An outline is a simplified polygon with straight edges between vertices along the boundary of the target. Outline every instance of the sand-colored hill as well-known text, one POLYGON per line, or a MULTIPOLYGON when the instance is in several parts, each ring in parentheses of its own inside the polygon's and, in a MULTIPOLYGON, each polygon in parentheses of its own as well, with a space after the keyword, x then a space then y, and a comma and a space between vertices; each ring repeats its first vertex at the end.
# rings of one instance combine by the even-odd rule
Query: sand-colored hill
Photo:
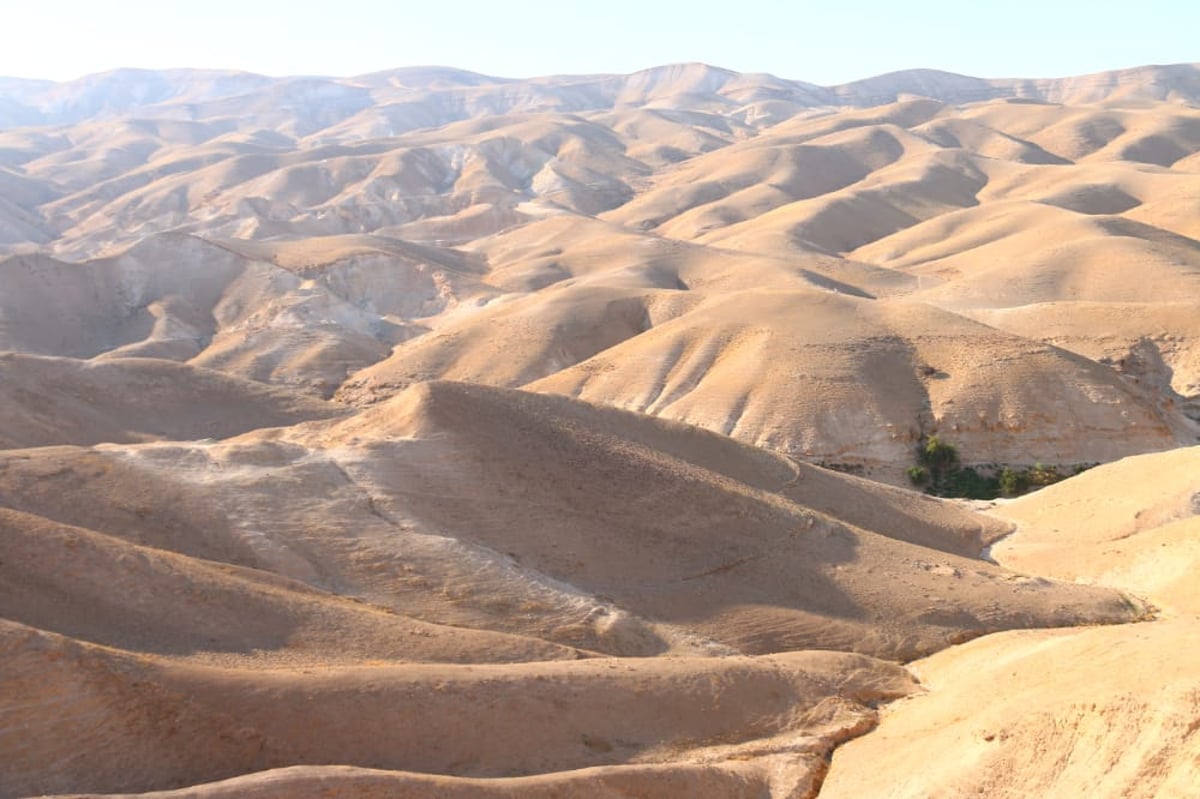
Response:
MULTIPOLYGON (((925 358, 951 380, 904 383, 894 409, 870 411, 886 375, 852 366, 871 425, 736 420, 738 404, 760 394, 773 409, 794 406, 806 367, 783 348, 693 412, 676 407, 677 417, 818 460, 881 468, 893 480, 912 460, 905 438, 944 417, 951 431, 1005 430, 1004 445, 964 440, 978 463, 1093 462, 1194 441, 1195 391, 1186 377, 1190 339, 1162 347, 1175 394, 1164 394, 1119 364, 1141 340, 1163 334, 1153 323, 1130 322, 1113 351, 1100 355, 988 314, 1071 303, 1083 337, 1125 307, 1180 301, 1195 292, 1198 249, 1187 210, 1194 199, 1200 118, 1188 103, 1192 66, 1150 68, 1063 81, 987 81, 927 72, 901 73, 832 90, 693 64, 633 74, 508 81, 448 70, 384 73, 351 80, 270 80, 236 74, 113 74, 53 90, 63 97, 97 97, 134 82, 152 105, 131 112, 133 94, 83 101, 89 119, 69 123, 74 101, 32 100, 51 87, 22 84, 13 97, 61 117, 63 127, 4 131, 8 251, 0 310, 0 347, 46 355, 163 357, 359 404, 379 401, 417 381, 446 378, 504 386, 579 384, 569 371, 594 358, 669 358, 658 346, 673 328, 702 338, 715 307, 755 321, 756 336, 782 342, 809 335, 786 308, 764 304, 744 290, 823 290, 881 300, 903 295, 999 327, 1020 338, 970 348, 975 361, 953 372, 925 358), (1035 359, 1088 398, 1095 383, 1137 411, 1082 438, 1029 369, 1003 366, 1035 359), (1045 341, 1102 363, 1081 381, 1046 358, 1045 341), (969 404, 959 397, 959 375, 971 380, 969 404), (73 309, 59 318, 41 312, 49 304, 73 309)), ((617 372, 591 399, 642 409, 654 388, 626 382, 617 372)), ((904 350, 951 320, 930 312, 898 335, 904 350)), ((851 314, 832 322, 850 345, 880 332, 851 314)), ((729 382, 700 364, 689 377, 705 388, 729 382)))
POLYGON ((873 734, 838 751, 821 793, 822 797, 925 797, 1090 795, 1108 797, 1187 797, 1195 791, 1197 749, 1190 729, 1196 715, 1196 673, 1189 655, 1198 644, 1196 623, 1160 622, 1119 631, 1008 633, 980 640, 915 665, 930 694, 896 709, 873 734), (914 757, 923 765, 913 769, 914 757))
POLYGON ((297 247, 285 241, 268 245, 212 243, 190 236, 168 234, 152 237, 117 254, 77 265, 36 254, 11 256, 0 264, 7 291, 0 295, 0 347, 22 352, 79 358, 159 358, 186 362, 251 380, 294 387, 328 396, 351 372, 386 357, 391 345, 428 329, 424 321, 464 303, 482 303, 499 292, 481 284, 469 257, 447 253, 428 256, 427 249, 354 237, 320 240, 297 247), (68 306, 73 312, 63 315, 46 314, 46 308, 68 306))
POLYGON ((1164 407, 1177 407, 1192 419, 1200 418, 1196 397, 1200 392, 1200 354, 1197 349, 1200 308, 1190 302, 1124 303, 1057 302, 1022 306, 1016 308, 976 311, 970 315, 988 324, 1033 339, 1038 339, 1115 368, 1149 393, 1164 407))
POLYGON ((839 750, 821 796, 967 796, 1092 795, 1110 797, 1183 797, 1195 792, 1197 748, 1192 732, 1197 711, 1197 676, 1192 656, 1200 642, 1194 574, 1197 563, 1197 447, 1125 459, 996 508, 995 514, 1018 523, 1017 533, 994 545, 992 555, 1001 563, 1079 582, 1121 586, 1158 605, 1158 620, 1130 628, 1004 633, 943 652, 913 665, 929 693, 896 707, 876 732, 839 750), (912 759, 930 748, 946 755, 912 770, 912 759))
POLYGON ((224 438, 258 428, 272 427, 345 414, 345 409, 283 389, 169 361, 147 358, 114 358, 95 361, 0 353, 0 449, 21 448, 66 444, 89 445, 104 442, 124 443, 162 439, 224 438))
POLYGON ((1195 478, 1200 448, 1194 447, 1130 458, 1102 467, 1054 488, 998 508, 995 514, 1018 523, 1018 534, 994 547, 995 557, 1022 569, 1037 561, 1042 572, 1063 578, 1127 586, 1131 590, 1170 604, 1171 615, 1194 614, 1197 605, 1194 587, 1183 577, 1191 571, 1195 557, 1194 535, 1200 508, 1200 487, 1195 478), (1121 492, 1104 492, 1102 486, 1123 485, 1121 492))
POLYGON ((1200 83, 1196 64, 1150 67, 1054 80, 991 80, 918 69, 833 87, 685 63, 630 74, 505 79, 434 66, 343 78, 269 78, 237 72, 120 70, 63 84, 0 78, 0 799, 37 794, 199 796, 856 796, 1187 796, 1196 782, 1196 447, 1200 437, 1200 83), (1093 468, 1028 496, 971 504, 916 492, 907 473, 933 435, 985 478, 1093 468))
POLYGON ((442 383, 423 385, 351 418, 248 434, 223 444, 159 444, 4 452, 0 495, 24 511, 6 511, 0 594, 10 697, 20 695, 21 742, 0 737, 9 756, 4 793, 164 789, 284 766, 334 763, 388 771, 290 770, 200 790, 289 791, 339 784, 344 791, 492 791, 502 795, 611 785, 651 792, 695 785, 703 796, 751 790, 785 796, 819 785, 831 747, 872 727, 876 704, 915 690, 906 671, 867 657, 824 652, 712 659, 718 653, 844 648, 903 657, 1002 627, 1133 620, 1146 610, 1123 593, 1020 576, 971 556, 1006 530, 957 506, 798 464, 707 431, 546 395, 442 383), (573 655, 546 640, 562 639, 628 654, 670 651, 689 657, 518 664, 573 655), (104 745, 78 749, 76 723, 105 730, 104 745), (71 716, 42 712, 70 687, 71 716), (878 533, 835 517, 837 507, 859 524, 880 523, 878 533), (210 507, 208 521, 187 512, 198 501, 210 507), (201 524, 208 542, 180 527, 201 524), (454 667, 464 661, 510 665, 454 667), (832 510, 806 508, 805 496, 832 510))
POLYGON ((498 662, 573 659, 581 653, 538 640, 424 623, 350 601, 268 573, 184 556, 15 511, 0 510, 0 606, 6 619, 94 643, 135 651, 216 662, 289 667, 324 666, 339 662, 498 662))
MULTIPOLYGON (((792 653, 765 658, 602 660, 499 666, 398 666, 252 671, 175 664, 135 657, 3 621, 0 632, 6 662, 14 667, 24 702, 15 711, 23 729, 20 741, 4 744, 10 754, 0 788, 6 795, 70 791, 83 783, 105 792, 172 788, 289 764, 341 764, 469 777, 510 777, 611 765, 604 777, 643 791, 674 782, 700 786, 704 772, 676 775, 642 767, 626 775, 618 764, 669 764, 676 760, 706 761, 715 784, 697 795, 719 796, 730 786, 785 794, 803 791, 818 779, 825 755, 837 740, 872 722, 871 704, 912 692, 913 681, 902 668, 860 656, 835 653, 792 653), (62 701, 66 690, 77 713, 63 717, 44 710, 62 701), (102 744, 80 751, 76 739, 103 730, 102 744)), ((455 788, 454 780, 424 779, 425 788, 455 788)), ((520 795, 521 781, 499 786, 504 795, 520 795)), ((292 785, 303 791, 318 779, 292 785)), ((570 775, 555 780, 570 786, 570 775)))
POLYGON ((899 479, 898 472, 915 462, 915 446, 923 435, 937 434, 956 443, 967 462, 1076 464, 1110 460, 1123 454, 1170 447, 1189 422, 1176 410, 1164 409, 1114 371, 1056 349, 1036 345, 923 304, 869 300, 833 293, 775 291, 730 293, 530 386, 534 389, 580 397, 705 426, 746 441, 813 460, 859 468, 884 479, 899 479))
POLYGON ((998 569, 977 556, 1001 529, 966 522, 954 508, 886 512, 906 500, 862 481, 822 482, 822 511, 804 506, 804 474, 785 460, 762 459, 718 436, 561 398, 448 383, 415 386, 395 399, 347 420, 244 435, 223 444, 170 444, 88 450, 19 451, 5 460, 3 487, 16 509, 177 552, 262 569, 327 591, 354 596, 422 620, 529 636, 612 654, 649 655, 668 651, 764 653, 803 648, 832 648, 905 659, 999 628, 1126 620, 1142 612, 1122 594, 1035 581, 998 569), (154 493, 177 495, 177 513, 200 501, 218 509, 199 541, 154 507, 141 476, 150 473, 160 485, 154 493), (728 452, 746 465, 719 465, 728 452), (878 530, 858 528, 852 521, 881 523, 878 530), (101 496, 108 507, 98 514, 92 507, 101 496), (62 487, 82 483, 65 499, 62 487))

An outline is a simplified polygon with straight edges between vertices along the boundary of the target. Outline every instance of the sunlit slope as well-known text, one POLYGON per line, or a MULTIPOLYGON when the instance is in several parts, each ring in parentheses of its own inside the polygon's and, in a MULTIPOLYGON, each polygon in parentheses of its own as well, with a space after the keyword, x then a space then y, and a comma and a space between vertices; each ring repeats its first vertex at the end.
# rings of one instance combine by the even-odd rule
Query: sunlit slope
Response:
POLYGON ((728 294, 529 387, 612 404, 705 426, 750 442, 816 460, 884 469, 912 464, 917 440, 933 432, 957 444, 966 460, 978 463, 1084 463, 1173 445, 1175 419, 1112 370, 1063 351, 1003 333, 927 305, 865 300, 831 292, 787 293, 776 291, 728 294))
POLYGON ((909 506, 903 496, 848 477, 824 488, 845 498, 834 503, 828 494, 806 507, 805 472, 785 461, 742 454, 743 466, 721 467, 718 453, 740 447, 719 436, 561 398, 448 383, 417 385, 395 399, 342 422, 322 422, 243 436, 220 444, 167 444, 97 450, 25 451, 6 460, 5 491, 15 509, 185 554, 261 569, 329 591, 356 596, 424 621, 539 637, 559 644, 624 655, 703 651, 771 652, 801 648, 835 648, 906 659, 993 629, 1122 620, 1137 612, 1119 593, 1032 581, 997 568, 975 556, 998 530, 968 520, 952 505, 940 511, 909 506), (202 538, 186 534, 191 519, 170 517, 201 500, 212 505, 202 538), (172 510, 156 508, 153 496, 178 495, 172 510), (108 498, 102 508, 94 508, 93 490, 108 498))
POLYGON ((160 357, 359 406, 382 402, 416 382, 439 379, 555 391, 690 421, 762 445, 902 483, 917 438, 934 432, 958 445, 970 463, 1092 463, 1197 440, 1193 332, 1184 312, 1200 274, 1195 214, 1200 127, 1194 66, 1151 67, 1054 81, 993 81, 916 69, 832 88, 684 63, 624 76, 562 76, 513 81, 449 69, 400 70, 348 79, 271 79, 237 73, 112 73, 65 85, 23 85, 24 117, 48 124, 0 131, 0 277, 0 349, 73 358, 160 357), (1153 309, 1168 303, 1172 322, 1161 326, 1153 309), (911 302, 902 325, 894 319, 900 298, 911 302))
POLYGON ((258 428, 285 425, 307 420, 344 415, 346 409, 301 394, 205 369, 153 358, 116 358, 93 361, 5 353, 0 355, 0 448, 18 448, 64 444, 125 443, 164 439, 224 438, 258 428))
POLYGON ((993 557, 1006 565, 1080 583, 1112 585, 1133 592, 1157 606, 1157 620, 1139 625, 1092 630, 1016 632, 990 636, 913 664, 929 693, 895 710, 874 733, 839 750, 821 795, 964 796, 1092 795, 1103 797, 1181 797, 1191 795, 1196 779, 1197 746, 1190 732, 1197 709, 1197 677, 1192 656, 1200 635, 1194 573, 1197 563, 1196 447, 1123 459, 996 508, 995 514, 1018 524, 1016 533, 993 546, 993 557), (925 768, 912 769, 913 758, 925 758, 925 768), (926 756, 931 747, 941 754, 931 763, 926 756))
MULTIPOLYGON (((481 666, 384 665, 295 670, 246 670, 164 662, 80 643, 9 622, 0 622, 0 651, 13 669, 5 681, 22 695, 21 705, 4 709, 23 724, 19 742, 3 738, 9 756, 0 788, 6 796, 80 791, 147 791, 225 778, 285 765, 342 765, 425 773, 358 775, 398 790, 460 791, 467 786, 502 796, 528 795, 525 780, 461 783, 452 777, 499 778, 538 775, 560 788, 583 787, 569 770, 593 767, 602 783, 624 783, 634 791, 693 785, 704 795, 726 795, 738 785, 781 797, 813 786, 823 771, 823 758, 836 742, 874 723, 873 704, 912 692, 912 678, 900 667, 860 656, 835 653, 789 653, 763 658, 610 660, 481 666), (87 717, 46 712, 66 699, 87 717), (81 750, 81 735, 98 742, 81 750)), ((291 790, 305 792, 331 785, 320 768, 284 776, 291 790)), ((330 768, 334 784, 356 796, 361 783, 352 770, 330 768)))
POLYGON ((272 78, 233 72, 120 70, 67 83, 0 81, 0 796, 161 791, 157 796, 817 796, 1187 796, 1196 782, 1196 443, 1199 439, 1200 75, 1195 65, 1148 67, 1055 80, 991 80, 918 69, 832 87, 682 63, 626 74, 505 79, 436 66, 344 78, 272 78), (907 471, 933 436, 986 477, 1006 466, 1096 467, 1029 496, 980 505, 913 492, 907 471))
POLYGON ((533 639, 430 624, 393 614, 257 570, 192 557, 14 511, 1 510, 0 606, 6 619, 90 642, 151 654, 243 665, 291 666, 370 661, 417 662, 497 662, 573 659, 581 653, 533 639))

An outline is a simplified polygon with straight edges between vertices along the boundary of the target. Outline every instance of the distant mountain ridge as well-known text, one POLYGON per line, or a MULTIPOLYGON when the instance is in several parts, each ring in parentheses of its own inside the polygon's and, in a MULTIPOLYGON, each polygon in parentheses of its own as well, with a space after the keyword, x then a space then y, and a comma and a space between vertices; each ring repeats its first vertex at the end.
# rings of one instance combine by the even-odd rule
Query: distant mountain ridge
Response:
POLYGON ((542 76, 528 79, 500 78, 448 67, 408 67, 352 77, 294 76, 276 78, 232 70, 178 69, 167 70, 119 69, 64 82, 0 77, 0 128, 59 125, 129 116, 196 120, 254 105, 264 99, 300 102, 355 97, 360 108, 401 103, 427 105, 437 123, 444 124, 457 110, 475 116, 531 111, 584 112, 627 106, 670 105, 673 98, 698 98, 727 107, 763 101, 780 101, 802 107, 866 107, 889 103, 912 95, 954 104, 1001 99, 1077 104, 1110 101, 1167 101, 1200 105, 1200 64, 1153 65, 1056 79, 986 79, 930 69, 905 70, 834 86, 824 86, 762 74, 740 73, 699 63, 664 65, 628 74, 542 76))
MULTIPOLYGON (((905 483, 916 440, 940 431, 973 463, 1074 467, 1197 441, 1200 429, 1200 135, 1196 66, 1153 67, 1052 81, 992 81, 920 69, 830 88, 696 64, 674 64, 626 75, 584 75, 508 80, 448 68, 413 67, 348 78, 272 78, 235 72, 123 70, 64 84, 5 81, 0 107, 17 120, 83 117, 78 123, 0 129, 0 350, 76 360, 158 358, 361 406, 374 405, 415 383, 437 379, 556 393, 693 424, 812 462, 860 470, 864 476, 905 483)), ((102 374, 51 369, 46 374, 85 395, 102 374)), ((122 440, 161 434, 135 425, 122 440)), ((22 415, 12 430, 33 429, 22 415)))

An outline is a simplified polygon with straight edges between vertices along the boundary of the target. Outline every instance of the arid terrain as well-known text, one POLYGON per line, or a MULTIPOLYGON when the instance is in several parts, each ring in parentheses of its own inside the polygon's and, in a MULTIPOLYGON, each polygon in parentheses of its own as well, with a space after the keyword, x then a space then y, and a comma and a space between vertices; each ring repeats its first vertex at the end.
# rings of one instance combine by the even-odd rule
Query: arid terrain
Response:
POLYGON ((1157 66, 1054 80, 988 80, 918 69, 830 87, 685 63, 636 73, 509 80, 445 68, 411 68, 350 78, 273 78, 237 72, 120 70, 61 84, 0 77, 0 796, 287 797, 1191 797, 1200 785, 1200 122, 1200 65, 1157 66))

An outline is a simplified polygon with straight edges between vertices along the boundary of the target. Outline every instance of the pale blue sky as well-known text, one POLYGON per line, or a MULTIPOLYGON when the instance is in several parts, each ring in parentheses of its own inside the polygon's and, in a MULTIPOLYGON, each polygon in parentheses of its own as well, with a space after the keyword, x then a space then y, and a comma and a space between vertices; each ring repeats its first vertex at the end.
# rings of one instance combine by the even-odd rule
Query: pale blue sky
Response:
POLYGON ((701 61, 745 72, 766 72, 827 85, 905 68, 930 67, 986 77, 1055 77, 1144 64, 1200 61, 1200 1, 1024 0, 984 3, 919 0, 910 3, 869 0, 726 0, 722 2, 633 0, 576 3, 541 0, 438 0, 431 2, 360 0, 187 0, 0 0, 0 74, 61 80, 121 66, 234 68, 274 75, 350 75, 402 66, 448 65, 501 76, 522 77, 559 73, 626 72, 670 62, 701 61))

